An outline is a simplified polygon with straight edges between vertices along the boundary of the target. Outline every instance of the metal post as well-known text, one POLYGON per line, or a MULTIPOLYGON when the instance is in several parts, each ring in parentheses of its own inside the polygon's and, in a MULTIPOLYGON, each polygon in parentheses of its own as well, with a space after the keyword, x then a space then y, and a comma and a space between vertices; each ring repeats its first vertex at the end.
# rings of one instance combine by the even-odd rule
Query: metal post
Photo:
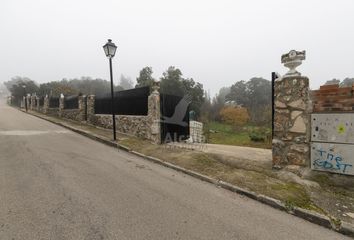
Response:
POLYGON ((274 137, 274 125, 275 117, 274 119, 275 113, 275 100, 274 102, 275 96, 274 97, 275 91, 275 81, 277 77, 277 74, 274 72, 272 72, 271 78, 272 94, 272 140, 274 137))
POLYGON ((111 89, 111 109, 112 113, 113 127, 113 138, 115 142, 116 140, 116 127, 115 114, 114 109, 115 111, 114 104, 114 99, 113 78, 112 63, 112 59, 110 56, 109 60, 110 70, 111 89))

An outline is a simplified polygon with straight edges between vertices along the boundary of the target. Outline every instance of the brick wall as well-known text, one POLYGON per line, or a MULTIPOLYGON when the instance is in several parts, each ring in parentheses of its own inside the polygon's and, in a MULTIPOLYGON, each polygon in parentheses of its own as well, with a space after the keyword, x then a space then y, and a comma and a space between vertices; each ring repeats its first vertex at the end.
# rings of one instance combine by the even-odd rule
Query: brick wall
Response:
POLYGON ((351 87, 347 87, 339 88, 339 84, 335 84, 331 85, 327 85, 321 86, 319 90, 312 91, 311 94, 313 105, 313 113, 320 112, 354 112, 354 85, 351 87))

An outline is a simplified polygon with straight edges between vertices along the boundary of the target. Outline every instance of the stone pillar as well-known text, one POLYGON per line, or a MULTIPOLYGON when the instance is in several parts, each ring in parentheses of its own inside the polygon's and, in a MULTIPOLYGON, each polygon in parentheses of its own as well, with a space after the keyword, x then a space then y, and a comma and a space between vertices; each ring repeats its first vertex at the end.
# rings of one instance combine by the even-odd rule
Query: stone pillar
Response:
POLYGON ((31 110, 31 96, 29 93, 27 96, 26 94, 27 108, 29 110, 31 110))
POLYGON ((27 97, 23 96, 20 106, 21 108, 25 108, 25 104, 26 98, 27 97))
POLYGON ((78 96, 78 103, 79 113, 77 117, 77 121, 84 121, 85 110, 86 104, 85 102, 86 96, 78 96))
POLYGON ((291 69, 286 75, 276 80, 274 90, 274 135, 272 152, 273 150, 273 168, 281 168, 289 165, 302 166, 309 166, 310 162, 310 121, 311 103, 309 93, 309 79, 295 70, 296 66, 301 65, 301 60, 305 60, 305 52, 298 52, 293 50, 282 56, 282 63, 291 69))
POLYGON ((44 99, 43 108, 43 113, 46 114, 47 114, 49 106, 49 98, 47 94, 44 99))
POLYGON ((63 94, 61 94, 59 98, 59 105, 58 114, 60 118, 62 115, 62 113, 64 109, 64 101, 65 99, 63 94))
POLYGON ((152 88, 152 92, 148 98, 148 121, 150 126, 150 132, 148 138, 153 142, 157 144, 161 144, 161 127, 160 120, 161 116, 160 107, 160 99, 159 86, 159 82, 154 82, 152 88))
POLYGON ((30 110, 34 110, 36 106, 36 95, 32 94, 30 98, 31 99, 30 102, 31 102, 30 106, 30 110))
POLYGON ((8 96, 7 99, 7 103, 8 105, 12 105, 12 96, 8 96))
POLYGON ((40 99, 37 95, 36 99, 36 103, 35 110, 39 112, 40 110, 40 99))
POLYGON ((90 123, 94 124, 95 123, 94 119, 95 113, 95 95, 88 95, 87 98, 87 122, 90 123))

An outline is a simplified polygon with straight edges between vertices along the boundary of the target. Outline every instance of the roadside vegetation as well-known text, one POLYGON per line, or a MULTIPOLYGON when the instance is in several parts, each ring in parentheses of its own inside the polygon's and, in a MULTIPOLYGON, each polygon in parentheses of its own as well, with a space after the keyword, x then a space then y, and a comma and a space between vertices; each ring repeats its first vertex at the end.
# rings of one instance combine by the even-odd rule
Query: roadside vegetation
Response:
POLYGON ((271 82, 262 78, 253 78, 248 81, 238 81, 230 87, 223 87, 216 96, 212 98, 207 95, 206 99, 202 107, 202 114, 200 118, 205 127, 204 132, 207 143, 234 145, 263 148, 270 148, 271 128, 271 82))
POLYGON ((210 122, 204 127, 210 132, 205 134, 209 135, 208 136, 208 143, 217 144, 221 144, 242 146, 263 148, 271 149, 271 128, 248 125, 238 128, 236 128, 232 125, 224 123, 218 122, 210 122))

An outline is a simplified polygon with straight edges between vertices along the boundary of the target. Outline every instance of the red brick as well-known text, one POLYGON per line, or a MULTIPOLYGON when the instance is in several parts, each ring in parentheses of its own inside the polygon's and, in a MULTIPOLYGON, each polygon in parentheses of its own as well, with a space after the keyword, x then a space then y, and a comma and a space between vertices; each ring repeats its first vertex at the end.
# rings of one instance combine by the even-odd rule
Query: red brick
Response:
POLYGON ((323 89, 334 89, 339 88, 339 84, 332 84, 330 85, 326 85, 320 86, 321 91, 323 89))

